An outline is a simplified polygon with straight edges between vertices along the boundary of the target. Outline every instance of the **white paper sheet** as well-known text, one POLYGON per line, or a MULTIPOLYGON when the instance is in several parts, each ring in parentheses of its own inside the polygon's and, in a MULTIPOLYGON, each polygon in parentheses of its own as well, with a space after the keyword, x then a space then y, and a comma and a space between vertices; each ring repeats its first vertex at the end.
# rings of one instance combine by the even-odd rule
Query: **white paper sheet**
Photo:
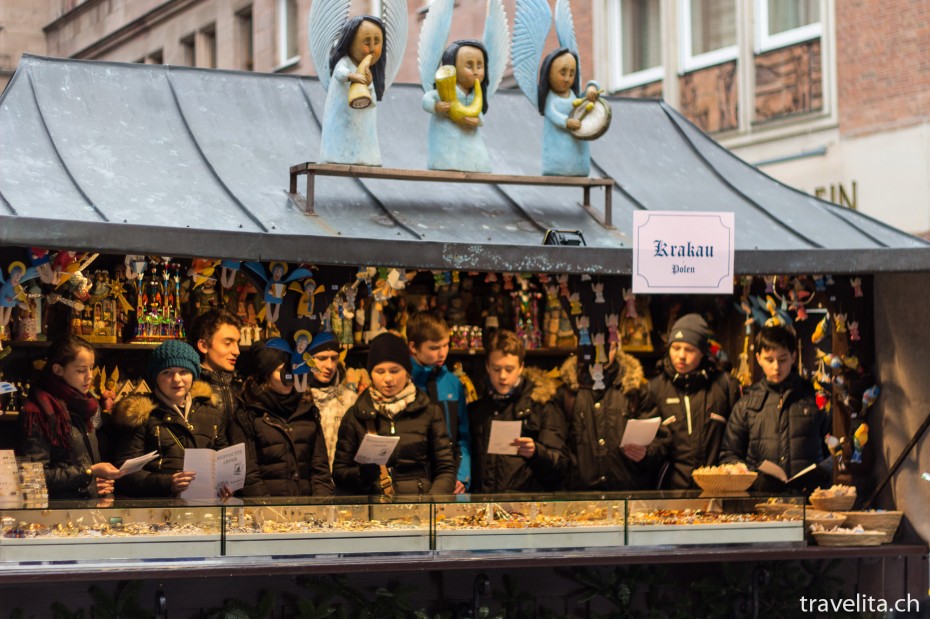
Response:
POLYGON ((135 458, 127 459, 122 465, 119 470, 125 475, 131 474, 143 469, 146 464, 158 457, 158 451, 153 451, 149 453, 135 458))
POLYGON ((489 440, 488 451, 489 454, 505 455, 517 455, 518 451, 518 447, 512 444, 516 439, 520 437, 522 429, 522 421, 510 421, 492 420, 489 440))
POLYGON ((368 464, 385 465, 389 459, 400 439, 400 436, 383 436, 372 434, 365 434, 357 452, 354 458, 355 461, 361 464, 368 464))
POLYGON ((621 447, 630 444, 647 446, 653 441, 660 426, 661 420, 660 416, 647 419, 631 419, 627 421, 626 427, 620 443, 621 447))
POLYGON ((184 470, 195 472, 195 477, 186 490, 179 496, 184 499, 212 499, 217 497, 222 486, 227 485, 232 492, 244 486, 246 464, 244 443, 239 444, 217 451, 210 449, 197 449, 191 448, 185 449, 184 470))

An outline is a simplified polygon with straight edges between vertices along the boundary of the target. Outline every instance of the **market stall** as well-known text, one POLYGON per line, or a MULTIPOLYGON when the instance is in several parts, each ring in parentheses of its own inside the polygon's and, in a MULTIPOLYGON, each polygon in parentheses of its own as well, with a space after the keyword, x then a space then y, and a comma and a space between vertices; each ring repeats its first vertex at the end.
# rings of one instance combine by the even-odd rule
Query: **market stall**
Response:
MULTIPOLYGON (((397 178, 317 177, 312 215, 306 214, 307 196, 289 182, 291 167, 312 160, 319 149, 324 92, 314 78, 25 57, 0 102, 0 245, 7 261, 33 247, 102 253, 101 263, 114 270, 124 255, 169 255, 189 267, 193 258, 315 265, 330 288, 320 301, 325 305, 369 267, 377 273, 365 287, 412 272, 411 287, 435 298, 445 276, 476 280, 476 297, 488 299, 497 277, 516 273, 517 295, 524 280, 542 297, 549 278, 565 276, 568 287, 585 291, 582 306, 598 303, 588 278, 604 285, 603 291, 620 313, 631 270, 632 213, 637 210, 730 211, 736 215, 736 273, 764 286, 772 274, 813 283, 815 274, 832 273, 835 288, 824 288, 818 303, 852 305, 851 277, 865 280, 861 313, 873 318, 863 329, 883 394, 869 415, 877 479, 921 424, 930 394, 920 380, 923 309, 910 295, 926 283, 930 257, 926 243, 853 211, 832 205, 782 185, 732 156, 661 101, 611 100, 614 125, 605 139, 591 143, 595 174, 615 181, 609 202, 594 188, 589 206, 583 209, 577 187, 417 182, 397 178), (542 245, 548 230, 579 231, 585 246, 542 245), (604 203, 612 204, 612 226, 604 225, 604 203)), ((487 119, 486 134, 495 170, 503 175, 538 175, 539 117, 516 93, 500 92, 487 119)), ((426 146, 426 119, 417 112, 421 93, 415 86, 397 85, 379 106, 385 167, 420 170, 426 146)), ((930 496, 930 485, 918 477, 929 465, 919 444, 876 505, 901 508, 921 539, 930 535, 920 510, 930 496)), ((428 526, 417 550, 466 550, 455 537, 428 526)), ((719 335, 734 358, 743 342, 740 320, 730 310, 719 335)), ((537 359, 563 357, 573 345, 564 349, 540 346, 537 359)), ((604 546, 602 531, 589 531, 584 545, 604 546)), ((917 545, 899 553, 925 557, 926 548, 917 545)), ((655 308, 657 333, 669 311, 655 308)), ((676 543, 668 538, 643 538, 646 545, 676 543)), ((799 541, 790 526, 779 542, 799 541)), ((159 266, 158 277, 170 277, 172 267, 159 266)), ((621 552, 604 561, 633 561, 621 552)), ((140 351, 120 342, 112 350, 140 351)), ((224 554, 240 554, 226 541, 224 554)), ((660 353, 660 340, 647 347, 660 353)))

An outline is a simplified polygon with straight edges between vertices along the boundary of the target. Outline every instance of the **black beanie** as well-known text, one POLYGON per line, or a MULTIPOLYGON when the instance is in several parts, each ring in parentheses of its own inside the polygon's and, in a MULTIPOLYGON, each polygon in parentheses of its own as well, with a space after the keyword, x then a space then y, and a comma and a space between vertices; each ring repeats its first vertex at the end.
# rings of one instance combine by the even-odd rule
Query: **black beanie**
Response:
POLYGON ((383 362, 392 362, 401 366, 406 370, 408 374, 412 374, 412 366, 409 349, 404 339, 392 333, 383 333, 372 340, 369 347, 367 368, 370 374, 374 367, 383 362))
POLYGON ((286 349, 287 345, 285 341, 280 338, 272 338, 260 344, 261 346, 254 355, 254 359, 251 369, 251 374, 258 383, 265 383, 270 375, 283 363, 286 369, 290 367, 291 353, 286 349))
POLYGON ((693 345, 702 352, 706 352, 707 350, 710 331, 706 322, 699 314, 691 313, 683 316, 675 322, 669 334, 669 346, 675 342, 684 342, 693 345))

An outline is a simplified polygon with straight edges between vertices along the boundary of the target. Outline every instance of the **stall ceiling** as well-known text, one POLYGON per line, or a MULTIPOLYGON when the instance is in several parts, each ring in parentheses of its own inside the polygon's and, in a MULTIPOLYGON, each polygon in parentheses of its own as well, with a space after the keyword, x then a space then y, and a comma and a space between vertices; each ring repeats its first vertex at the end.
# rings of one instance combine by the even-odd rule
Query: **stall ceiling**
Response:
MULTIPOLYGON (((25 57, 0 100, 0 244, 123 252, 354 265, 407 266, 464 270, 630 273, 630 235, 634 210, 733 211, 736 215, 737 272, 869 272, 930 269, 930 247, 924 242, 851 210, 832 205, 785 186, 733 156, 661 101, 612 99, 613 123, 607 135, 591 144, 594 174, 614 178, 613 217, 617 229, 605 229, 581 207, 580 188, 438 183, 325 177, 316 178, 316 216, 308 216, 287 194, 290 166, 316 159, 325 94, 315 78, 147 65, 25 57), (582 230, 588 247, 542 247, 543 232, 548 228, 582 230)), ((496 173, 538 175, 542 118, 517 91, 501 91, 493 99, 484 129, 496 173)), ((421 90, 413 85, 394 85, 378 107, 382 159, 391 167, 424 169, 428 115, 420 109, 421 90)), ((603 193, 592 189, 594 208, 603 210, 603 193)))

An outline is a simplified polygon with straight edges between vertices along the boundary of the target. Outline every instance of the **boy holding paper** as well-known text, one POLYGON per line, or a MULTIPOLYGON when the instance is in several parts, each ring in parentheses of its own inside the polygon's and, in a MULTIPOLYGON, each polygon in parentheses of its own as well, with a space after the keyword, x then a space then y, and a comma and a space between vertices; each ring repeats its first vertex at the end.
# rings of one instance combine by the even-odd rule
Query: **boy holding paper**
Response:
POLYGON ((371 385, 347 411, 340 425, 333 468, 333 476, 337 489, 348 494, 419 495, 452 494, 455 488, 456 471, 452 447, 442 410, 422 391, 417 388, 410 376, 412 369, 407 343, 394 333, 383 333, 370 342, 367 367, 371 377, 371 385), (388 437, 399 437, 395 447, 382 464, 370 462, 360 464, 359 454, 367 433, 388 437))
POLYGON ((561 488, 568 463, 564 422, 561 411, 553 402, 557 384, 541 370, 524 368, 525 348, 521 339, 513 332, 501 330, 493 334, 486 345, 487 358, 488 388, 481 398, 468 407, 472 433, 472 492, 480 493, 553 491, 561 488), (510 422, 515 433, 508 445, 499 446, 491 439, 510 422))
MULTIPOLYGON (((793 477, 812 464, 817 464, 811 474, 803 476, 799 483, 806 490, 811 490, 818 485, 831 484, 832 462, 824 441, 831 428, 831 416, 817 408, 813 386, 796 371, 797 341, 794 331, 784 326, 771 326, 760 329, 755 341, 756 359, 765 377, 750 387, 734 408, 727 424, 721 455, 721 463, 743 462, 752 470, 756 470, 767 460, 784 470, 786 477, 793 477)), ((753 487, 756 491, 784 491, 785 483, 769 475, 759 475, 753 487)))
POLYGON ((710 329, 700 314, 685 314, 675 322, 668 336, 668 351, 661 362, 659 374, 650 381, 649 388, 657 404, 663 423, 670 431, 668 467, 661 484, 662 488, 677 489, 697 488, 691 477, 692 469, 716 464, 730 411, 739 398, 739 384, 720 369, 708 354, 710 329))
MULTIPOLYGON (((118 494, 140 498, 178 496, 189 487, 195 476, 194 471, 184 471, 185 448, 223 449, 228 446, 226 435, 226 418, 218 407, 219 402, 209 385, 199 380, 201 363, 198 353, 187 343, 177 340, 167 340, 152 352, 147 364, 146 379, 151 389, 151 394, 134 394, 123 398, 114 407, 114 422, 120 433, 115 462, 121 464, 126 460, 157 451, 158 455, 141 470, 117 479, 116 488, 118 494)), ((224 488, 220 495, 229 496, 228 489, 224 488)))
POLYGON ((617 343, 612 343, 604 371, 603 384, 595 383, 586 367, 579 371, 577 357, 572 356, 561 367, 562 388, 558 399, 569 425, 569 449, 571 456, 569 487, 575 490, 594 490, 599 491, 652 489, 656 487, 659 467, 666 457, 668 429, 654 423, 650 425, 657 428, 655 437, 646 444, 623 440, 630 420, 646 420, 659 417, 654 401, 649 393, 641 364, 637 359, 619 350, 617 343))

